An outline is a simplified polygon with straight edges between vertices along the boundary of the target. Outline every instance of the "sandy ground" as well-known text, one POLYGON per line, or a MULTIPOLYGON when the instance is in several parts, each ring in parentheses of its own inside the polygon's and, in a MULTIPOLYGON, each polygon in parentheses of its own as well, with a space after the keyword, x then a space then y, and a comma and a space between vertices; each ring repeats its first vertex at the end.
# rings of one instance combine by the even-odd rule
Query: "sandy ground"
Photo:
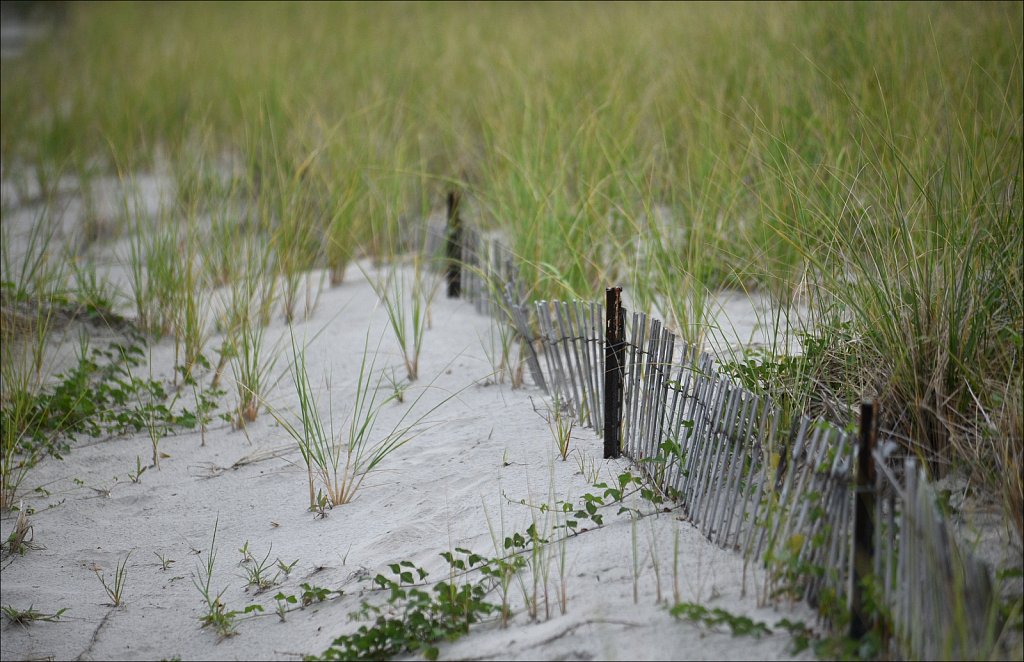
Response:
MULTIPOLYGON (((430 416, 418 437, 388 457, 351 502, 319 516, 309 511, 306 472, 296 445, 266 410, 243 431, 218 421, 205 432, 180 433, 160 442, 166 457, 134 483, 128 476, 153 453, 146 434, 104 441, 80 440, 64 460, 46 459, 33 469, 22 489, 34 536, 26 554, 3 557, 0 605, 49 613, 67 609, 58 622, 15 623, 2 619, 2 659, 282 659, 322 653, 338 635, 356 630, 348 616, 364 601, 383 601, 371 579, 392 563, 410 561, 430 572, 429 580, 446 579, 447 568, 439 553, 464 547, 488 556, 499 555, 491 530, 501 539, 536 522, 541 529, 556 525, 552 515, 522 504, 576 502, 593 489, 593 470, 608 483, 630 467, 627 459, 602 460, 602 443, 589 428, 574 429, 568 460, 561 461, 544 417, 546 397, 534 384, 517 389, 495 380, 492 360, 496 328, 467 302, 444 298, 441 291, 433 302, 417 381, 404 404, 391 403, 382 411, 377 430, 388 431, 423 391, 420 412, 450 398, 430 416), (217 558, 212 584, 229 610, 260 604, 265 613, 238 619, 238 634, 225 638, 200 625, 205 603, 193 582, 209 554, 215 526, 217 558), (274 587, 260 592, 247 585, 241 550, 245 545, 256 558, 296 564, 274 587), (325 602, 292 611, 284 622, 274 613, 276 592, 300 594, 303 582, 339 591, 325 602), (111 578, 118 563, 130 552, 122 606, 113 608, 95 573, 111 578)), ((680 598, 773 624, 782 617, 813 621, 805 608, 782 612, 758 607, 759 569, 744 567, 740 554, 713 546, 674 511, 652 513, 635 524, 614 506, 605 513, 605 524, 548 545, 545 562, 520 574, 528 592, 535 572, 548 575, 548 603, 534 620, 524 610, 524 591, 514 581, 508 595, 515 615, 506 628, 495 620, 475 625, 468 636, 440 648, 441 659, 784 659, 791 639, 779 631, 759 639, 711 630, 673 618, 667 610, 677 584, 680 598), (637 603, 634 599, 634 560, 639 564, 637 603), (557 597, 562 584, 567 598, 563 611, 557 597)), ((306 346, 307 370, 322 407, 340 429, 351 411, 357 372, 367 342, 380 370, 402 372, 400 356, 385 313, 367 279, 379 275, 368 262, 350 266, 344 285, 324 292, 311 318, 287 327, 278 314, 267 331, 266 346, 276 358, 266 406, 288 419, 298 406, 290 371, 291 337, 306 346)), ((39 216, 38 203, 4 183, 6 248, 16 253, 27 229, 39 216)), ((83 209, 71 181, 61 204, 58 239, 71 237, 83 209)), ((116 282, 124 278, 123 252, 114 240, 90 254, 116 282)), ((169 380, 174 364, 174 345, 167 339, 151 347, 150 371, 169 380)), ((158 179, 135 182, 145 210, 168 194, 158 179)), ((736 342, 748 341, 757 320, 731 303, 730 314, 738 317, 736 342)), ((93 212, 114 217, 117 196, 107 192, 93 212)), ((0 534, 5 540, 15 525, 16 512, 0 517, 0 534)), ((75 334, 67 330, 54 339, 73 344, 75 334)), ((233 407, 233 395, 227 395, 221 408, 233 407)), ((501 602, 495 590, 488 601, 501 602)))
MULTIPOLYGON (((2 619, 2 659, 214 659, 289 658, 323 652, 336 637, 359 627, 347 617, 365 600, 380 602, 385 596, 372 589, 372 578, 392 563, 407 560, 430 571, 430 580, 447 579, 447 566, 439 554, 462 546, 489 557, 497 554, 490 529, 500 536, 556 524, 552 516, 519 503, 579 502, 584 493, 598 493, 581 469, 591 467, 607 482, 628 468, 628 460, 602 460, 602 442, 588 429, 575 429, 568 461, 561 461, 544 418, 545 396, 532 384, 518 390, 494 381, 488 353, 494 326, 467 303, 445 299, 442 291, 434 301, 417 381, 403 404, 391 403, 382 412, 377 430, 388 430, 422 390, 421 412, 454 394, 411 442, 394 453, 367 480, 355 501, 318 516, 308 510, 306 471, 295 443, 266 410, 242 432, 218 422, 202 436, 197 432, 167 437, 159 447, 168 456, 134 483, 128 476, 151 455, 148 435, 77 442, 63 461, 47 459, 32 470, 22 489, 33 529, 32 549, 3 559, 1 605, 52 613, 67 608, 59 622, 22 625, 2 619), (237 635, 224 639, 199 623, 205 606, 192 581, 209 554, 215 526, 217 559, 212 585, 231 610, 259 603, 266 612, 238 619, 237 635), (277 586, 259 593, 247 586, 240 549, 247 544, 252 556, 296 564, 277 586), (344 593, 288 614, 284 623, 275 615, 275 593, 300 594, 303 582, 344 593), (116 564, 130 552, 122 606, 111 607, 96 572, 111 578, 116 564), (174 562, 163 569, 159 556, 174 562)), ((548 610, 531 620, 524 607, 524 593, 514 581, 509 596, 515 616, 506 628, 495 620, 474 626, 467 637, 441 647, 441 659, 773 659, 787 657, 788 636, 736 637, 672 618, 667 609, 677 582, 680 597, 773 624, 781 618, 813 620, 804 609, 780 611, 758 606, 759 570, 745 567, 739 554, 714 547, 674 511, 653 514, 634 523, 614 507, 605 514, 605 524, 548 546, 549 557, 535 571, 548 573, 548 610), (638 601, 633 600, 633 559, 639 560, 638 601), (563 582, 567 598, 564 615, 556 597, 563 582), (566 571, 559 573, 559 556, 564 553, 566 571)), ((267 332, 267 347, 278 356, 267 406, 285 418, 294 416, 297 402, 289 371, 291 334, 305 346, 310 380, 338 429, 351 410, 357 373, 367 338, 379 369, 402 371, 397 345, 366 276, 377 276, 368 263, 351 266, 344 285, 324 292, 312 317, 289 328, 277 317, 267 332)), ((175 361, 172 343, 166 340, 152 347, 152 374, 169 378, 175 361)), ((30 206, 14 209, 5 189, 5 224, 33 223, 30 206)), ((7 539, 17 514, 3 513, 0 534, 7 539)), ((109 274, 118 276, 117 250, 111 250, 109 274)), ((523 585, 530 591, 533 568, 522 570, 523 585)), ((221 405, 232 407, 232 394, 221 405)))

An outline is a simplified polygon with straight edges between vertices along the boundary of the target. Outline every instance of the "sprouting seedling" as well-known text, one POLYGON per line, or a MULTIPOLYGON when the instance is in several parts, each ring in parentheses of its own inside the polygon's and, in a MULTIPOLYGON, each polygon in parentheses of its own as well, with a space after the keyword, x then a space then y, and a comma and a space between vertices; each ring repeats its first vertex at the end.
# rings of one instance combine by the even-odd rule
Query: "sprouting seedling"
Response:
POLYGON ((277 604, 275 612, 283 623, 286 619, 286 615, 292 605, 296 605, 298 602, 298 598, 292 594, 287 595, 279 591, 274 597, 277 604))
POLYGON ((141 482, 141 477, 148 467, 141 465, 141 459, 137 454, 136 463, 136 468, 134 472, 130 471, 129 472, 128 476, 132 483, 137 484, 141 482))
MULTIPOLYGON (((246 552, 250 561, 245 567, 247 586, 255 586, 257 594, 276 584, 280 576, 280 571, 271 578, 268 572, 272 566, 268 563, 272 550, 272 544, 263 559, 258 561, 246 552)), ((245 546, 248 547, 248 541, 245 546)), ((274 565, 279 562, 277 560, 274 565)))
POLYGON ((243 565, 254 561, 255 560, 249 550, 249 542, 250 541, 246 540, 242 547, 238 550, 242 557, 242 559, 239 563, 239 565, 243 565))
POLYGON ((596 460, 591 456, 577 447, 574 452, 579 472, 589 484, 593 484, 597 482, 599 475, 599 467, 596 460))
POLYGON ((228 609, 222 600, 226 588, 214 595, 212 587, 212 579, 216 561, 216 537, 219 524, 219 518, 215 523, 213 535, 209 551, 205 563, 197 564, 196 572, 192 576, 193 584, 200 593, 203 599, 206 612, 200 618, 203 627, 212 626, 222 639, 236 634, 235 621, 240 614, 251 614, 263 611, 263 607, 258 604, 251 604, 241 611, 228 609))
POLYGON ((177 562, 173 559, 169 559, 162 554, 158 552, 154 552, 158 559, 160 563, 161 570, 164 571, 168 570, 173 563, 177 562))
POLYGON ((385 378, 396 402, 400 403, 404 403, 405 399, 405 395, 410 385, 408 381, 403 380, 397 377, 393 369, 390 371, 385 373, 385 378))
POLYGON ((329 498, 318 489, 314 500, 311 506, 311 510, 315 512, 315 518, 320 519, 325 519, 327 516, 327 511, 332 508, 332 505, 329 498))
POLYGON ((109 584, 104 574, 103 575, 97 567, 94 571, 111 601, 112 606, 117 607, 122 604, 123 594, 123 590, 125 586, 127 577, 127 563, 132 553, 130 550, 123 559, 116 566, 112 580, 109 584))
POLYGON ((293 569, 300 559, 295 559, 292 563, 288 564, 284 563, 282 560, 278 559, 276 564, 280 571, 287 576, 293 569))

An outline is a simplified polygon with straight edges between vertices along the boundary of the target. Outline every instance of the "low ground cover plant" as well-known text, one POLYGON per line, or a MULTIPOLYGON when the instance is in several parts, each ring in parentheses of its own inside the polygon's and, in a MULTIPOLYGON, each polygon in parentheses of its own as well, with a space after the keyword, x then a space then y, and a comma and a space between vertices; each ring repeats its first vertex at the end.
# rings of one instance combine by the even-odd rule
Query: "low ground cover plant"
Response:
POLYGON ((79 436, 106 437, 146 431, 152 443, 154 467, 159 463, 158 441, 176 429, 191 429, 208 423, 216 406, 216 399, 223 393, 218 389, 208 389, 195 393, 191 407, 180 404, 181 394, 160 380, 140 376, 146 354, 142 340, 137 337, 133 342, 92 348, 83 342, 76 364, 69 370, 34 388, 28 388, 9 373, 13 364, 5 359, 4 396, 0 402, 0 425, 3 449, 0 477, 4 478, 0 500, 5 508, 14 505, 17 491, 29 469, 41 455, 51 455, 59 459, 70 449, 69 443, 79 436))
POLYGON ((22 625, 28 625, 35 622, 59 622, 63 614, 69 610, 66 608, 62 608, 53 613, 43 612, 35 609, 34 606, 30 606, 26 609, 17 608, 10 605, 6 605, 0 609, 4 616, 12 623, 22 625))
MULTIPOLYGON (((488 580, 482 579, 458 584, 453 577, 450 581, 438 581, 429 591, 418 588, 430 573, 408 561, 389 564, 390 575, 378 574, 373 583, 388 594, 386 605, 380 606, 364 601, 359 611, 352 614, 353 619, 369 621, 352 634, 339 637, 316 659, 359 660, 387 659, 402 654, 422 654, 428 660, 438 659, 438 642, 454 640, 468 633, 470 626, 484 619, 499 608, 485 600, 488 580)), ((464 549, 457 549, 455 553, 442 553, 453 572, 464 573, 483 568, 489 560, 464 549)))

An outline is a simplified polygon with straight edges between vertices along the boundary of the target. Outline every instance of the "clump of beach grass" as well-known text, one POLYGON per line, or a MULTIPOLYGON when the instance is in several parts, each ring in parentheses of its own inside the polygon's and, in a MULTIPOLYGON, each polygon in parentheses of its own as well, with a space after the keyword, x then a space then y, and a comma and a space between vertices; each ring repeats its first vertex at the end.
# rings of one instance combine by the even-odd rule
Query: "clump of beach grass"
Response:
POLYGON ((418 255, 414 255, 411 277, 398 267, 390 267, 383 278, 375 282, 371 281, 375 292, 386 311, 390 325, 401 351, 409 382, 413 382, 418 378, 420 354, 426 329, 429 308, 438 288, 439 281, 430 276, 418 255))
MULTIPOLYGON (((299 447, 306 469, 311 512, 317 509, 324 498, 333 508, 349 503, 354 499, 366 480, 388 457, 418 436, 425 428, 427 419, 458 393, 453 393, 418 414, 413 413, 432 386, 433 382, 425 388, 408 404, 396 423, 383 429, 378 426, 378 419, 385 406, 398 398, 395 391, 386 387, 386 373, 377 369, 378 346, 371 350, 367 332, 354 387, 354 398, 346 413, 347 425, 340 431, 334 430, 333 403, 328 400, 329 413, 325 421, 307 371, 305 351, 292 336, 292 377, 299 405, 299 415, 297 425, 279 412, 272 411, 272 415, 299 447)), ((332 392, 328 383, 328 396, 332 392)))

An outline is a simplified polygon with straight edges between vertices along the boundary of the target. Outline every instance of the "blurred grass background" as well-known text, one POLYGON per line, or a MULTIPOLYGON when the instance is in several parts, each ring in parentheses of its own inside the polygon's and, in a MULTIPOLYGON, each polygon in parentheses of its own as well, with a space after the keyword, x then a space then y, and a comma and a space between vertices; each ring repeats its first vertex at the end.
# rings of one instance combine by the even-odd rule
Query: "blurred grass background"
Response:
POLYGON ((488 3, 68 4, 51 34, 4 67, 0 96, 0 152, 5 180, 31 176, 46 192, 68 173, 83 183, 113 173, 125 179, 163 167, 175 178, 180 216, 201 216, 228 199, 245 202, 284 276, 320 265, 341 270, 356 251, 387 257, 405 220, 428 213, 452 186, 466 190, 475 203, 477 223, 505 231, 536 297, 595 296, 607 285, 627 284, 639 306, 655 310, 687 339, 699 341, 707 331, 707 293, 723 287, 767 292, 783 316, 794 301, 807 306, 814 324, 801 362, 760 358, 778 369, 759 386, 788 397, 797 410, 874 394, 881 399, 887 425, 939 473, 961 466, 1003 505, 1019 536, 1022 518, 1022 363, 1024 214, 1022 210, 1022 3, 760 3, 745 4, 488 3))

